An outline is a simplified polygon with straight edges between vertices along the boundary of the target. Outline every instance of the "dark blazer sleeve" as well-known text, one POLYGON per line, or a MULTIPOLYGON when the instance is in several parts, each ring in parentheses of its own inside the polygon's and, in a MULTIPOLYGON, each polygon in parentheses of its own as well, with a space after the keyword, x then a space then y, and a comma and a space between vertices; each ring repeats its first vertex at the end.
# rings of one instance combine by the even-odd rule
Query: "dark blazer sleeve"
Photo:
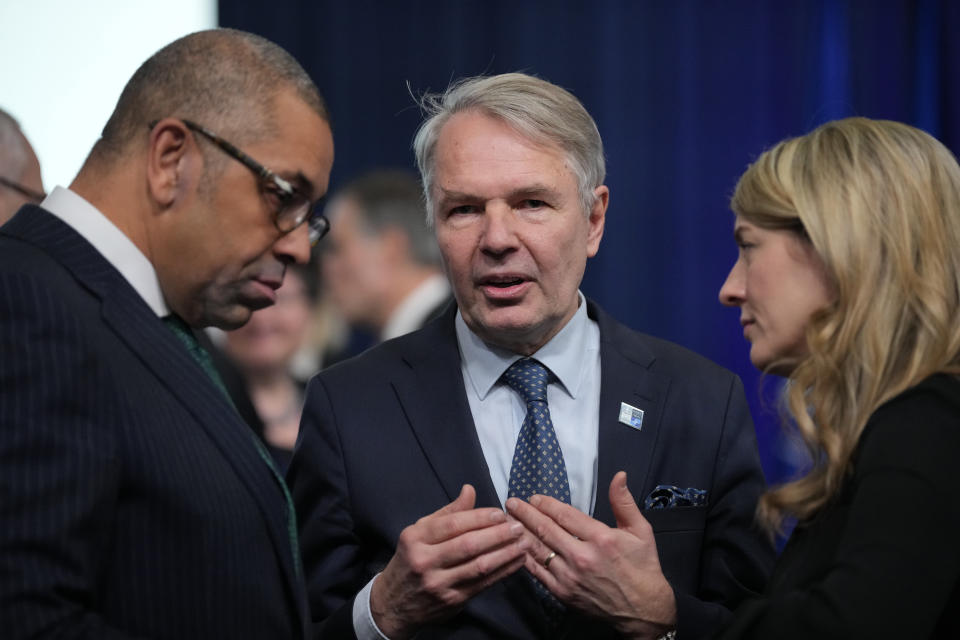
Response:
POLYGON ((299 532, 309 600, 317 638, 353 638, 352 605, 356 595, 371 577, 362 570, 364 565, 361 544, 352 521, 346 474, 336 422, 326 389, 318 376, 308 385, 297 446, 287 476, 299 517, 299 532))
POLYGON ((0 391, 0 617, 3 637, 119 639, 126 636, 108 627, 90 606, 101 561, 109 554, 112 507, 119 500, 115 442, 111 435, 111 384, 93 356, 80 318, 67 306, 23 275, 0 274, 0 391))
POLYGON ((960 384, 953 382, 949 393, 936 393, 930 389, 908 392, 878 410, 865 429, 855 463, 850 500, 826 507, 827 515, 845 515, 844 526, 828 527, 819 537, 814 527, 805 532, 809 543, 800 554, 789 557, 789 546, 774 577, 791 582, 790 573, 809 573, 809 566, 825 565, 823 574, 749 601, 737 613, 735 622, 723 637, 728 639, 885 638, 957 637, 957 630, 958 584, 960 573, 960 504, 955 493, 960 477, 960 384), (950 633, 937 626, 938 622, 952 626, 950 633))
MULTIPOLYGON (((706 513, 700 557, 700 577, 698 589, 694 593, 675 587, 679 638, 709 638, 731 620, 733 610, 747 597, 759 593, 765 584, 774 561, 773 548, 755 524, 756 501, 766 487, 758 455, 753 425, 739 378, 730 374, 726 407, 723 415, 720 442, 714 463, 712 493, 706 513)), ((648 517, 657 517, 657 512, 647 512, 648 517)), ((669 455, 683 455, 675 451, 669 455)))

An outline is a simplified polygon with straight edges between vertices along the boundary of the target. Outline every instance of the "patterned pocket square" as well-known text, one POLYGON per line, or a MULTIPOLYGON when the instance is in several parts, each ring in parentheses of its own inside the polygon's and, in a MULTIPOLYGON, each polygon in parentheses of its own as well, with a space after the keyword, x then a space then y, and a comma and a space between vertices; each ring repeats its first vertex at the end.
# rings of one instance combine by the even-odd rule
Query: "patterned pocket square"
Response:
POLYGON ((701 489, 693 488, 682 489, 672 485, 658 485, 644 501, 644 510, 659 509, 667 509, 680 507, 703 506, 707 504, 707 492, 701 489))

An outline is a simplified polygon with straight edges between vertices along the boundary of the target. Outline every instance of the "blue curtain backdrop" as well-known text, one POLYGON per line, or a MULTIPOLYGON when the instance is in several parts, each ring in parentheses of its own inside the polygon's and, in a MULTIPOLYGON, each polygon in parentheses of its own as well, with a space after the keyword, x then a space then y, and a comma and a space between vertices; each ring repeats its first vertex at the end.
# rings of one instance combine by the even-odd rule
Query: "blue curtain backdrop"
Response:
POLYGON ((461 76, 522 70, 564 85, 580 98, 596 120, 606 147, 611 204, 600 254, 589 263, 582 290, 631 327, 676 341, 736 371, 743 378, 754 415, 768 479, 778 482, 793 471, 778 426, 770 384, 763 384, 749 362, 736 311, 719 306, 716 295, 735 256, 728 200, 737 179, 751 159, 781 138, 804 133, 826 120, 853 115, 902 120, 931 132, 956 153, 960 150, 960 3, 944 0, 869 0, 842 2, 827 0, 712 1, 570 0, 425 0, 401 2, 289 0, 220 0, 220 25, 259 33, 289 49, 315 79, 331 107, 336 148, 332 188, 361 171, 383 166, 414 167, 410 142, 421 117, 408 92, 437 91, 461 76))

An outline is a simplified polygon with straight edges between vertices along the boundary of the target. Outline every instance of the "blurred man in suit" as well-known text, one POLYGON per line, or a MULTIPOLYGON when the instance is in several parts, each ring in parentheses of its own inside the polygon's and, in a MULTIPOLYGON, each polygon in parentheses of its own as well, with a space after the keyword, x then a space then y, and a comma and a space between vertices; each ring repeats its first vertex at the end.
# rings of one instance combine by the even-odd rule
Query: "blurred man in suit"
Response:
POLYGON ((14 118, 4 110, 0 108, 0 225, 9 220, 22 205, 29 202, 37 204, 45 197, 42 182, 40 165, 35 152, 14 118))
POLYGON ((774 554, 752 522, 755 505, 764 484, 751 421, 739 379, 731 373, 681 347, 634 332, 614 320, 578 291, 587 260, 598 252, 608 203, 602 144, 595 123, 577 99, 559 87, 522 73, 466 80, 423 102, 429 114, 414 142, 429 214, 457 305, 421 330, 386 343, 315 377, 308 389, 301 434, 289 476, 297 505, 312 613, 329 637, 448 638, 710 638, 741 600, 764 585, 774 554))
POLYGON ((325 211, 334 226, 321 254, 324 284, 338 312, 353 326, 374 332, 379 341, 391 339, 420 328, 428 320, 437 315, 450 300, 450 288, 440 266, 440 256, 431 230, 427 225, 419 183, 414 176, 398 170, 379 170, 360 176, 337 193, 325 211))
POLYGON ((289 493, 269 457, 229 403, 190 327, 243 325, 253 310, 272 304, 288 264, 307 262, 311 243, 325 231, 325 219, 314 215, 314 203, 326 190, 334 153, 326 108, 315 85, 288 53, 260 37, 231 30, 213 30, 185 36, 160 50, 142 65, 127 84, 98 141, 69 189, 57 188, 39 206, 25 205, 0 232, 0 517, 0 625, 6 638, 307 638, 309 624, 289 493))

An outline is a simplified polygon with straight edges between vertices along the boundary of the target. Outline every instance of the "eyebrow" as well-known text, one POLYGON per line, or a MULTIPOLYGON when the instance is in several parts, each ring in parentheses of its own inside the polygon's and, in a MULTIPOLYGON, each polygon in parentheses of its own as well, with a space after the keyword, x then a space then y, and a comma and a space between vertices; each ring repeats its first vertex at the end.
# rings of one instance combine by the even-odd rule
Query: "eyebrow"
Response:
POLYGON ((306 176, 303 172, 299 170, 295 172, 277 172, 278 176, 292 183, 298 191, 308 196, 311 201, 319 201, 324 195, 317 195, 315 185, 306 176))
POLYGON ((733 234, 735 241, 739 242, 743 240, 743 234, 749 231, 745 226, 739 224, 735 225, 733 234))
MULTIPOLYGON (((540 183, 536 183, 518 188, 507 193, 506 198, 509 201, 526 198, 535 198, 542 197, 553 202, 558 202, 562 200, 561 195, 555 188, 540 183)), ((441 187, 439 202, 445 204, 451 201, 477 201, 486 200, 486 198, 476 195, 464 192, 453 190, 448 190, 441 187)))

